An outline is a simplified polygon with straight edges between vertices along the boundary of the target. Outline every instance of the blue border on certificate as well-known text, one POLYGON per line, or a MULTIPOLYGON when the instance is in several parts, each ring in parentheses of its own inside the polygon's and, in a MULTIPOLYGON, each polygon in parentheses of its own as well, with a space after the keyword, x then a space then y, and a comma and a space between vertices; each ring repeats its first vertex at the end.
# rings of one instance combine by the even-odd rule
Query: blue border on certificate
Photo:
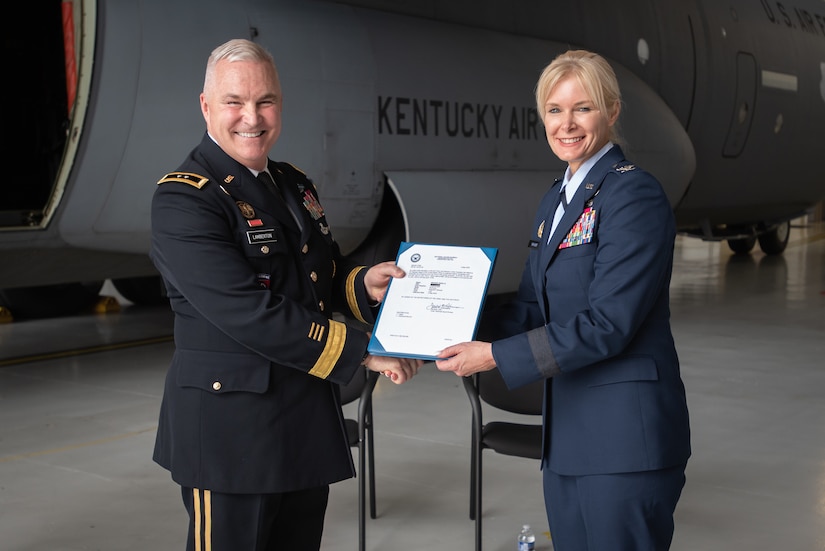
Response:
MULTIPOLYGON (((396 259, 396 264, 406 250, 414 246, 474 249, 481 251, 491 261, 489 266, 475 317, 475 321, 470 340, 474 339, 477 333, 487 293, 499 250, 492 247, 481 247, 410 242, 405 241, 400 244, 396 259)), ((367 349, 369 353, 373 355, 411 358, 432 361, 437 359, 437 355, 417 354, 400 351, 387 350, 381 343, 376 335, 376 330, 380 324, 386 299, 390 294, 393 282, 391 279, 388 287, 385 299, 381 304, 367 349)))

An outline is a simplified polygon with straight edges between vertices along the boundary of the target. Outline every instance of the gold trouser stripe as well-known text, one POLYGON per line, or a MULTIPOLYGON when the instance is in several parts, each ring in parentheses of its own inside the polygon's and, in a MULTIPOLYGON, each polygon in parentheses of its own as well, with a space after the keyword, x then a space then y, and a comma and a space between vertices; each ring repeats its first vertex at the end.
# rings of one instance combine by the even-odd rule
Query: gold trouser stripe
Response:
POLYGON ((194 521, 194 537, 195 551, 202 551, 201 538, 201 511, 200 494, 198 489, 194 487, 193 491, 194 521))
POLYGON ((356 318, 363 323, 367 323, 362 315, 358 306, 355 289, 355 280, 358 273, 367 267, 363 266, 359 266, 351 271, 346 280, 346 292, 347 302, 351 311, 356 318))
POLYGON ((335 366, 343 351, 344 346, 347 337, 346 333, 347 329, 345 324, 334 320, 330 320, 329 332, 324 349, 315 364, 308 373, 323 379, 327 378, 335 366))
POLYGON ((195 551, 211 551, 211 490, 204 490, 203 495, 203 507, 202 504, 199 489, 195 488, 193 490, 194 518, 194 535, 195 551), (203 509, 203 515, 200 513, 203 509))
POLYGON ((205 551, 212 551, 211 541, 212 531, 211 506, 211 490, 204 490, 204 517, 205 527, 204 529, 205 551))

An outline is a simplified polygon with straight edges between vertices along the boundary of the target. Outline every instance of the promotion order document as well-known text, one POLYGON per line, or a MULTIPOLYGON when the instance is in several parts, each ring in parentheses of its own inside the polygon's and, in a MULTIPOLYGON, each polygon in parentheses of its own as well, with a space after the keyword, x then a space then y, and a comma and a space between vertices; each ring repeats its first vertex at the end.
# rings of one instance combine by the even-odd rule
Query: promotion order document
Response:
POLYGON ((395 263, 407 273, 405 277, 392 279, 380 310, 368 348, 370 354, 417 358, 428 360, 435 359, 441 350, 451 345, 473 340, 477 329, 481 311, 498 250, 490 248, 413 243, 403 242, 395 263))

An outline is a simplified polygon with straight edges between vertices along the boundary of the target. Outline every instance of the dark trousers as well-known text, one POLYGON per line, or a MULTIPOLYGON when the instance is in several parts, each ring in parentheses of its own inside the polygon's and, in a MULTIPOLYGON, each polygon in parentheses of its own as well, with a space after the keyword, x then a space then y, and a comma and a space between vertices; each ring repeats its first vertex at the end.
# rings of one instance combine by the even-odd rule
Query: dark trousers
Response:
POLYGON ((545 466, 543 470, 545 503, 552 540, 556 551, 664 551, 670 548, 674 530, 673 514, 685 483, 685 464, 676 468, 632 473, 580 476, 564 476, 554 473, 545 466))
POLYGON ((182 487, 182 497, 190 518, 186 551, 319 551, 329 492, 328 485, 317 488, 277 494, 223 494, 195 488, 182 487))

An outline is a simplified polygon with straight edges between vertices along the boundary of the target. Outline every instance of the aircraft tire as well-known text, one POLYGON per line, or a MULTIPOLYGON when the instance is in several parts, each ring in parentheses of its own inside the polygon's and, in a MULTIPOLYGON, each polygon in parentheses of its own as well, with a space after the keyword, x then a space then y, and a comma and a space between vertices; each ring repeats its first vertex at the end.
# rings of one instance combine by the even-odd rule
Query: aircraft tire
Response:
POLYGON ((758 239, 761 250, 768 255, 779 255, 783 253, 789 240, 790 232, 790 221, 785 221, 772 228, 766 232, 759 235, 758 239))
POLYGON ((0 290, 0 306, 6 307, 15 319, 30 319, 60 317, 79 314, 91 309, 98 299, 103 282, 72 283, 32 287, 4 289, 0 290))
POLYGON ((152 306, 167 303, 167 299, 161 278, 158 276, 146 276, 144 277, 137 277, 117 279, 112 280, 112 283, 118 292, 126 299, 136 305, 152 306))
POLYGON ((750 253, 757 241, 757 236, 750 236, 745 238, 731 239, 727 240, 730 249, 735 253, 744 255, 750 253))

